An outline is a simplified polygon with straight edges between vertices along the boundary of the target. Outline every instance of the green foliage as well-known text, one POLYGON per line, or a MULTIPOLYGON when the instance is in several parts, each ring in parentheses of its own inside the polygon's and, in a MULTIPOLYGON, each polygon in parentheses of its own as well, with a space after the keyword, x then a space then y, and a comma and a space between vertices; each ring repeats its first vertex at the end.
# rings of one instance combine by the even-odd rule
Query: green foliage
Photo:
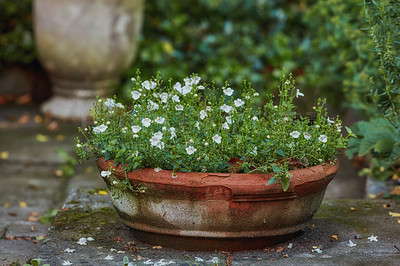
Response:
MULTIPOLYGON (((315 108, 316 120, 312 124, 307 117, 297 116, 296 107, 293 102, 304 94, 295 88, 292 74, 287 79, 283 74, 278 100, 271 93, 263 109, 254 107, 259 94, 249 84, 245 82, 241 91, 231 88, 227 81, 222 88, 218 88, 213 84, 200 83, 201 77, 194 75, 184 79, 183 83, 173 83, 170 78, 165 86, 160 76, 144 81, 137 74, 131 93, 131 105, 127 106, 115 102, 115 98, 95 101, 92 114, 95 125, 80 130, 84 137, 84 143, 77 139, 76 150, 80 158, 103 157, 107 160, 113 159, 115 164, 121 164, 124 169, 129 171, 141 168, 155 168, 155 171, 163 169, 182 172, 229 172, 232 166, 229 162, 233 159, 239 162, 236 171, 249 172, 275 173, 274 178, 278 180, 286 191, 290 180, 291 160, 296 159, 306 166, 312 166, 333 160, 336 152, 346 146, 346 139, 341 134, 341 121, 337 118, 331 120, 326 113, 325 100, 319 100, 315 108)), ((103 175, 110 176, 113 170, 111 170, 103 175)))
POLYGON ((13 62, 28 63, 32 61, 36 58, 36 55, 34 46, 32 24, 32 0, 2 0, 0 3, 0 70, 6 65, 13 62))
MULTIPOLYGON (((41 260, 39 259, 32 259, 31 262, 31 264, 23 264, 23 266, 40 266, 40 264, 41 260)), ((44 264, 41 266, 51 266, 48 264, 44 264)))
POLYGON ((43 214, 40 218, 40 222, 43 224, 50 224, 51 222, 57 214, 58 213, 58 209, 49 209, 47 213, 43 214))
POLYGON ((68 154, 65 150, 65 149, 60 148, 59 150, 58 148, 58 155, 63 161, 63 163, 59 166, 59 170, 61 170, 62 174, 62 176, 67 177, 72 177, 75 173, 75 165, 77 164, 77 160, 72 156, 68 154))
POLYGON ((400 2, 385 0, 377 2, 376 1, 364 2, 364 10, 368 24, 370 37, 373 42, 377 61, 380 67, 375 69, 377 76, 371 78, 371 82, 369 86, 369 93, 363 102, 364 105, 370 109, 371 117, 368 121, 364 121, 357 123, 352 127, 359 139, 351 139, 346 152, 350 157, 355 153, 361 156, 371 154, 374 159, 372 169, 368 172, 363 173, 371 174, 380 179, 388 179, 395 173, 400 161, 400 91, 399 87, 400 77, 399 49, 400 11, 400 2))

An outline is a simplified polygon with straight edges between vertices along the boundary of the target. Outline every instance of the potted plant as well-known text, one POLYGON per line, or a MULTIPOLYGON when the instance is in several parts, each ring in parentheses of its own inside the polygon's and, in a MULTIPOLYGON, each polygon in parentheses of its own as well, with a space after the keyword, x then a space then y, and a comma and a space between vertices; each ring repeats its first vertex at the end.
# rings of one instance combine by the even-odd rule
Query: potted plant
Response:
POLYGON ((260 95, 245 82, 241 94, 227 83, 220 90, 213 85, 202 84, 199 76, 193 75, 176 84, 169 79, 165 85, 160 76, 142 81, 139 74, 133 81, 132 103, 127 106, 117 103, 115 98, 98 99, 91 110, 95 125, 80 130, 84 137, 84 142, 77 138, 76 150, 80 158, 96 158, 99 170, 112 196, 112 201, 124 223, 133 228, 140 239, 161 245, 189 249, 222 249, 235 250, 260 248, 292 237, 302 230, 318 208, 323 198, 326 187, 335 174, 339 166, 335 154, 339 149, 344 148, 347 140, 341 133, 342 124, 339 118, 332 119, 327 116, 324 100, 319 100, 315 108, 315 122, 295 113, 294 99, 303 95, 295 86, 291 75, 286 79, 283 75, 278 102, 271 94, 263 108, 255 108, 254 101, 260 95))

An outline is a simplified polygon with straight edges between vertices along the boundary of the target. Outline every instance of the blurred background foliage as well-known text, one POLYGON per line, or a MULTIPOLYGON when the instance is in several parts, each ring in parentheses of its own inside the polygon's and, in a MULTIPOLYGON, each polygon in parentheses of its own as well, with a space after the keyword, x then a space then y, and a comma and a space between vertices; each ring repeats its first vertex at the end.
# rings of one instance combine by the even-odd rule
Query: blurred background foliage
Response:
MULTIPOLYGON (((355 109, 364 117, 368 117, 368 108, 362 103, 368 93, 365 89, 370 77, 376 74, 377 64, 372 51, 373 44, 367 34, 362 2, 358 0, 341 1, 337 0, 198 0, 180 1, 146 0, 145 16, 137 59, 126 72, 118 92, 122 99, 128 99, 129 80, 139 68, 144 78, 150 77, 159 71, 165 77, 170 77, 176 80, 195 72, 201 76, 205 82, 214 81, 221 86, 226 79, 233 88, 240 88, 243 80, 250 81, 262 95, 277 90, 282 68, 296 76, 297 87, 307 93, 307 100, 321 96, 329 97, 328 102, 343 110, 350 106, 355 109)), ((27 64, 36 59, 36 55, 32 35, 32 19, 31 0, 0 0, 0 70, 7 64, 14 63, 27 64)))

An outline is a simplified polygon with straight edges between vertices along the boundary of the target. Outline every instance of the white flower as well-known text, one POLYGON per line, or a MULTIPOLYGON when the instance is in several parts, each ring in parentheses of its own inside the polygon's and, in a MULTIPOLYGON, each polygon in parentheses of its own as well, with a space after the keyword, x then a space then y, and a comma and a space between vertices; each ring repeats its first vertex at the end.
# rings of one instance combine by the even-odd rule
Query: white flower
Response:
POLYGON ((131 79, 132 82, 135 82, 136 80, 133 76, 131 79))
POLYGON ((118 183, 115 179, 112 183, 115 185, 119 184, 118 183))
POLYGON ((176 105, 175 108, 177 111, 182 111, 184 109, 182 105, 176 105))
POLYGON ((205 87, 201 85, 196 88, 199 90, 204 90, 205 88, 205 87))
POLYGON ((221 106, 220 109, 225 112, 228 113, 232 110, 232 107, 228 105, 225 104, 221 106))
POLYGON ((132 135, 133 138, 136 138, 140 137, 136 134, 132 135))
POLYGON ((94 238, 90 237, 86 238, 87 241, 94 241, 94 238))
POLYGON ((120 103, 116 103, 115 107, 116 106, 118 108, 124 108, 124 105, 120 103))
POLYGON ((113 256, 109 255, 103 259, 106 260, 112 260, 115 258, 113 256))
POLYGON ((163 124, 165 120, 165 118, 161 117, 157 117, 154 121, 159 124, 163 124))
POLYGON ((63 251, 67 253, 71 253, 75 252, 75 249, 72 249, 68 248, 63 251))
POLYGON ((164 126, 162 127, 162 131, 166 131, 167 128, 164 126))
POLYGON ((160 140, 162 139, 163 135, 163 133, 159 131, 155 133, 153 133, 153 136, 160 140))
POLYGON ((225 117, 228 124, 232 124, 232 117, 231 116, 227 116, 225 117))
POLYGON ((106 100, 104 104, 108 107, 115 107, 115 103, 114 99, 109 98, 107 99, 106 100))
POLYGON ((370 235, 372 236, 368 237, 368 241, 369 239, 371 242, 375 241, 373 242, 378 242, 377 237, 377 236, 370 235))
POLYGON ((158 167, 153 169, 155 170, 154 171, 157 173, 161 171, 162 169, 158 167))
POLYGON ((195 85, 199 83, 201 79, 201 77, 195 76, 196 77, 186 78, 184 79, 185 85, 192 86, 190 85, 195 85))
POLYGON ((221 139, 222 139, 220 135, 217 134, 213 136, 212 139, 213 141, 219 144, 221 143, 221 139))
POLYGON ((298 138, 300 136, 300 132, 296 131, 292 131, 290 134, 290 136, 292 136, 294 138, 298 138))
POLYGON ((212 109, 210 106, 206 106, 206 111, 208 112, 212 110, 212 109))
POLYGON ((324 143, 328 142, 326 141, 328 140, 326 135, 320 135, 318 139, 320 141, 324 143))
POLYGON ((156 103, 150 100, 148 100, 150 106, 149 109, 152 110, 158 110, 159 109, 159 105, 156 103))
POLYGON ((176 137, 175 129, 176 128, 172 127, 169 129, 171 134, 171 138, 169 139, 172 139, 176 137))
POLYGON ((330 120, 329 116, 327 119, 327 122, 333 124, 335 122, 332 120, 330 120))
POLYGON ((299 91, 299 89, 296 90, 296 95, 295 95, 297 99, 299 96, 304 96, 304 94, 299 91))
POLYGON ((149 265, 147 264, 154 264, 149 258, 148 260, 143 262, 143 264, 149 265))
POLYGON ((350 247, 354 247, 358 245, 354 243, 353 243, 350 239, 349 242, 348 246, 350 247))
POLYGON ((223 91, 225 95, 230 96, 233 94, 234 90, 229 87, 223 90, 223 91))
POLYGON ((195 261, 198 262, 203 262, 204 260, 203 259, 199 257, 195 257, 195 261))
POLYGON ((193 87, 186 85, 182 87, 181 94, 183 95, 187 95, 185 94, 191 93, 189 92, 193 89, 191 88, 193 87))
POLYGON ((82 146, 82 145, 78 143, 79 144, 76 144, 77 149, 78 148, 81 148, 82 146))
POLYGON ((85 238, 80 238, 78 242, 76 242, 77 244, 82 245, 87 245, 87 239, 85 238))
POLYGON ((107 170, 108 171, 102 171, 101 174, 102 177, 109 177, 111 175, 111 171, 107 170))
POLYGON ((257 121, 259 120, 257 116, 254 116, 252 119, 252 120, 257 121))
POLYGON ((194 152, 198 150, 192 146, 188 146, 186 149, 187 154, 190 155, 194 153, 194 152))
POLYGON ((140 92, 136 91, 132 91, 131 93, 132 97, 134 100, 138 100, 142 94, 140 92))
POLYGON ((172 100, 175 102, 180 102, 179 96, 175 95, 173 97, 172 95, 172 100))
POLYGON ((222 128, 227 129, 229 129, 229 126, 227 122, 226 122, 222 124, 222 128))
POLYGON ((195 126, 199 131, 200 129, 198 120, 195 125, 195 126))
POLYGON ((73 265, 68 259, 67 261, 63 261, 62 265, 65 266, 69 265, 73 265))
POLYGON ((180 82, 176 82, 174 86, 174 89, 178 91, 180 93, 182 93, 182 86, 180 82))
POLYGON ((303 135, 306 140, 310 140, 311 139, 311 135, 307 132, 304 132, 303 135))
POLYGON ((148 90, 154 89, 155 88, 157 84, 153 81, 144 81, 143 83, 142 81, 142 85, 141 83, 142 87, 143 87, 148 90))
POLYGON ((158 146, 160 142, 160 139, 158 137, 154 136, 150 138, 150 142, 152 146, 158 146))
POLYGON ((237 108, 238 107, 242 106, 245 102, 244 101, 240 99, 236 99, 234 102, 234 104, 237 108))
POLYGON ((172 178, 177 178, 177 174, 173 173, 171 175, 172 178))
POLYGON ((204 120, 205 117, 207 117, 207 112, 205 110, 201 110, 200 113, 200 119, 204 120))
POLYGON ((144 127, 149 127, 151 123, 151 119, 147 118, 143 118, 145 119, 142 119, 142 123, 144 127))
POLYGON ((136 126, 132 126, 131 128, 133 132, 134 133, 138 133, 141 129, 142 128, 138 125, 134 125, 136 126))
POLYGON ((252 95, 255 97, 259 96, 259 93, 257 92, 252 95))
POLYGON ((159 149, 164 149, 165 145, 164 142, 161 141, 157 146, 159 149))
POLYGON ((168 93, 164 93, 166 92, 160 94, 161 102, 163 103, 167 103, 168 97, 168 93))
POLYGON ((103 124, 99 126, 93 128, 93 132, 96 134, 98 134, 103 132, 109 127, 103 124))
POLYGON ((204 145, 207 146, 210 144, 207 142, 205 142, 204 145))

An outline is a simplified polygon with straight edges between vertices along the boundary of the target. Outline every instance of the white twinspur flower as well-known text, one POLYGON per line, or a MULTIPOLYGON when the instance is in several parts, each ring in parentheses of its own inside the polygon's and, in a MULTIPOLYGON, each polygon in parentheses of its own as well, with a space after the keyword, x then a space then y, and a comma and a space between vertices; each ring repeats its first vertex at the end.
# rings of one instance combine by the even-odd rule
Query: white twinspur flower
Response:
POLYGON ((153 169, 155 170, 154 171, 157 173, 161 171, 162 171, 162 169, 158 167, 153 169))
POLYGON ((226 116, 225 118, 228 124, 232 124, 232 117, 230 116, 226 116))
POLYGON ((171 138, 170 139, 176 138, 175 128, 173 127, 172 127, 169 129, 171 134, 171 138))
POLYGON ((162 93, 161 93, 159 97, 161 98, 161 102, 163 103, 167 103, 167 102, 169 95, 168 97, 168 93, 164 93, 166 92, 162 93))
POLYGON ((175 110, 179 111, 183 111, 184 109, 183 105, 176 105, 175 108, 175 110))
POLYGON ((238 107, 242 106, 245 102, 244 101, 240 99, 236 99, 234 102, 234 104, 237 108, 238 107))
POLYGON ((180 102, 179 96, 177 95, 175 95, 171 97, 174 102, 180 102))
POLYGON ((78 148, 81 148, 82 146, 82 145, 78 143, 79 144, 76 144, 77 149, 78 148))
POLYGON ((153 136, 160 140, 162 139, 163 135, 163 133, 159 131, 155 133, 153 133, 153 136))
POLYGON ((98 134, 104 132, 108 127, 109 126, 103 124, 99 126, 93 128, 93 132, 96 134, 98 134))
POLYGON ((116 106, 118 108, 124 108, 124 105, 120 103, 116 103, 115 107, 116 106))
POLYGON ((259 120, 257 116, 254 116, 252 119, 252 120, 257 121, 259 120))
POLYGON ((223 91, 225 95, 230 96, 233 94, 234 90, 229 87, 223 90, 223 91))
POLYGON ((159 105, 156 103, 150 100, 148 100, 150 106, 149 109, 152 110, 158 110, 159 109, 159 105))
POLYGON ((138 133, 141 129, 142 128, 138 125, 133 126, 131 128, 133 133, 138 133))
POLYGON ((184 95, 185 95, 191 92, 192 88, 191 86, 186 85, 182 87, 181 94, 184 95))
POLYGON ((299 91, 299 89, 296 90, 296 95, 295 95, 297 99, 299 96, 304 96, 304 94, 299 91))
POLYGON ((306 140, 310 140, 311 139, 311 135, 307 132, 304 132, 303 135, 306 140))
POLYGON ((108 107, 115 107, 115 103, 114 99, 111 98, 107 98, 104 104, 108 107))
POLYGON ((368 237, 368 241, 369 239, 371 242, 375 241, 373 242, 378 242, 377 237, 377 236, 370 235, 372 236, 368 237))
POLYGON ((73 265, 68 259, 67 261, 63 261, 62 265, 64 266, 73 265))
POLYGON ((300 136, 300 132, 296 131, 292 131, 290 134, 290 136, 292 136, 294 138, 298 138, 300 136))
POLYGON ((105 171, 102 171, 101 174, 102 177, 109 177, 111 175, 111 171, 109 170, 105 171))
POLYGON ((149 127, 152 121, 150 121, 152 120, 148 118, 144 118, 143 120, 142 118, 142 123, 144 127, 149 127))
POLYGON ((212 110, 211 106, 206 106, 206 111, 208 112, 212 110))
POLYGON ((200 129, 200 125, 199 127, 200 123, 197 121, 195 125, 195 126, 199 131, 200 129))
POLYGON ((132 97, 134 100, 138 100, 142 94, 140 92, 136 91, 132 91, 131 93, 132 97))
POLYGON ((163 124, 165 120, 165 118, 161 117, 157 117, 154 121, 159 124, 163 124))
POLYGON ((192 85, 196 85, 200 82, 201 78, 202 77, 194 76, 196 77, 186 78, 184 79, 185 85, 190 86, 192 85))
POLYGON ((82 245, 87 245, 87 239, 85 238, 80 238, 78 242, 76 242, 77 244, 82 245))
POLYGON ((222 124, 222 128, 227 129, 229 129, 229 126, 227 122, 226 122, 222 124))
POLYGON ((326 135, 320 135, 318 139, 320 141, 324 143, 326 143, 328 139, 326 135))
POLYGON ((327 120, 327 122, 331 124, 336 123, 328 117, 327 120))
POLYGON ((191 155, 196 151, 198 150, 192 146, 188 146, 186 149, 186 151, 188 155, 191 155))
POLYGON ((149 140, 152 146, 158 146, 160 143, 160 139, 157 137, 153 135, 150 139, 151 140, 149 140))
POLYGON ((212 139, 213 141, 219 144, 221 143, 221 139, 222 139, 220 135, 217 134, 213 136, 212 139))
POLYGON ((132 136, 134 139, 140 137, 136 134, 132 135, 132 136))
POLYGON ((221 110, 227 113, 229 113, 232 109, 232 107, 228 105, 224 104, 220 107, 221 110))
POLYGON ((142 87, 148 90, 154 89, 156 86, 158 84, 153 81, 145 81, 141 83, 142 87))
POLYGON ((349 242, 348 246, 350 247, 354 247, 358 245, 354 243, 353 243, 350 239, 349 242))
POLYGON ((205 117, 207 117, 207 113, 206 110, 201 110, 200 113, 200 119, 204 120, 205 117))
POLYGON ((258 92, 254 93, 253 97, 254 96, 255 97, 259 96, 259 93, 258 92))
POLYGON ((199 90, 204 90, 206 88, 202 85, 201 85, 196 88, 199 90))

